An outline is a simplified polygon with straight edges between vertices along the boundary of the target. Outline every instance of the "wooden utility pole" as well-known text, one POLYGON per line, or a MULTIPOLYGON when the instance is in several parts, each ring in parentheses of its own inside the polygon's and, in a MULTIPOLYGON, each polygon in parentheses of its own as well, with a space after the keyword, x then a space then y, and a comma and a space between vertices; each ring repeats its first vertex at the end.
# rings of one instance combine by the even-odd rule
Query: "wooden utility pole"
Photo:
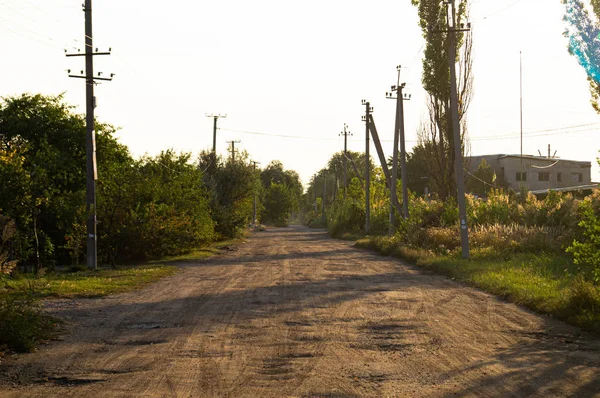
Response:
POLYGON ((326 221, 326 203, 327 183, 327 178, 326 174, 322 174, 323 182, 323 190, 322 209, 322 220, 324 224, 326 221))
POLYGON ((235 145, 236 143, 240 143, 242 141, 227 141, 230 145, 231 159, 232 163, 236 162, 235 161, 235 152, 236 154, 235 145))
POLYGON ((366 142, 365 157, 365 164, 366 172, 365 181, 366 179, 365 198, 366 213, 365 224, 365 233, 369 235, 370 229, 370 186, 370 125, 370 115, 373 109, 370 105, 370 103, 365 100, 362 100, 362 104, 365 105, 365 115, 363 118, 366 124, 366 133, 365 138, 366 142))
MULTIPOLYGON (((257 221, 257 198, 256 185, 254 188, 253 211, 253 225, 256 225, 257 221)), ((253 170, 256 171, 256 166, 261 163, 254 161, 250 162, 253 164, 253 170)))
POLYGON ((219 118, 226 118, 227 114, 221 115, 223 114, 206 114, 205 116, 208 118, 213 118, 213 146, 212 151, 215 155, 216 157, 216 137, 218 126, 217 128, 217 123, 219 118))
POLYGON ((400 142, 401 177, 402 181, 403 201, 403 208, 402 214, 405 219, 409 218, 408 201, 407 174, 405 138, 404 122, 403 101, 410 99, 410 95, 403 94, 404 84, 400 84, 400 78, 401 66, 397 66, 398 76, 398 80, 397 85, 391 87, 391 92, 385 94, 387 98, 396 100, 396 112, 394 138, 392 162, 392 178, 393 182, 390 187, 390 191, 391 201, 390 200, 389 234, 392 235, 395 230, 395 219, 394 206, 397 199, 397 188, 396 184, 398 175, 398 147, 400 142), (396 97, 393 97, 393 92, 396 92, 396 97))
POLYGON ((85 16, 85 49, 84 53, 67 54, 65 49, 66 57, 85 56, 85 74, 77 75, 73 75, 68 69, 69 77, 86 79, 86 203, 87 219, 86 223, 87 231, 87 267, 90 269, 97 269, 97 236, 96 227, 97 223, 96 208, 96 184, 97 176, 96 153, 94 111, 96 105, 96 101, 94 95, 94 86, 97 80, 111 81, 114 74, 110 74, 110 78, 105 78, 101 77, 102 73, 98 73, 98 76, 94 77, 93 57, 97 55, 110 55, 110 48, 108 52, 100 52, 93 47, 92 10, 92 0, 84 0, 83 9, 85 16))
POLYGON ((343 132, 340 133, 340 136, 344 135, 344 157, 343 161, 344 171, 344 178, 343 182, 344 186, 344 201, 346 200, 347 192, 347 175, 348 177, 347 170, 348 157, 347 146, 347 142, 348 136, 352 136, 352 133, 347 130, 347 126, 348 127, 346 123, 344 123, 344 128, 343 132))

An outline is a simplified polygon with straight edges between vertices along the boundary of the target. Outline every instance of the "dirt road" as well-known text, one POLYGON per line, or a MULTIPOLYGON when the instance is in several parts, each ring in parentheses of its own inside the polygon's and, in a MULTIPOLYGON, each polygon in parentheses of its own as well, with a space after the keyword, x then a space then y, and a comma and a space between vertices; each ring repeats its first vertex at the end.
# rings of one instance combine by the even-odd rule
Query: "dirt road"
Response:
POLYGON ((181 265, 183 271, 143 290, 100 299, 51 301, 48 310, 72 324, 72 332, 62 341, 43 346, 37 353, 4 359, 0 366, 0 397, 270 397, 431 397, 464 396, 482 397, 565 396, 581 397, 600 396, 600 340, 559 322, 532 314, 518 307, 436 275, 426 273, 395 260, 353 248, 350 243, 329 239, 324 232, 295 227, 257 233, 232 253, 200 263, 181 265))

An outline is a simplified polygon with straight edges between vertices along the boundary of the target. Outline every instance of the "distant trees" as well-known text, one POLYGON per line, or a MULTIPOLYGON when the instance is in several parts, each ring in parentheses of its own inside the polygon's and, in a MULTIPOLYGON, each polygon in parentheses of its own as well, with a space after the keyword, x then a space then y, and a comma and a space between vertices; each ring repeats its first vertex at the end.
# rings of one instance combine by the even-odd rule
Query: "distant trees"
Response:
POLYGON ((290 217, 292 212, 300 210, 300 202, 304 191, 301 181, 297 172, 290 170, 284 170, 282 163, 278 161, 273 161, 261 172, 260 177, 264 191, 264 203, 261 214, 261 222, 277 226, 286 226, 290 217))
MULTIPOLYGON (((197 161, 188 153, 177 154, 168 149, 158 155, 134 159, 127 148, 114 138, 115 129, 109 125, 96 122, 96 137, 98 172, 97 190, 98 246, 99 263, 112 264, 156 258, 185 252, 214 240, 239 237, 252 220, 255 196, 258 211, 265 222, 277 225, 287 225, 291 212, 299 209, 303 188, 297 172, 283 169, 281 162, 274 161, 261 171, 254 168, 248 161, 248 154, 244 153, 232 160, 226 160, 209 152, 201 152, 197 161)), ((62 96, 24 95, 0 100, 0 273, 14 267, 16 259, 22 264, 33 265, 35 269, 70 263, 77 265, 84 259, 86 247, 85 120, 64 103, 62 96)))
POLYGON ((487 196, 487 194, 490 190, 490 189, 495 187, 496 177, 494 171, 484 158, 481 162, 476 170, 466 179, 466 191, 470 193, 475 194, 481 197, 487 196))
POLYGON ((251 220, 253 205, 254 193, 257 188, 257 176, 252 165, 248 163, 248 153, 243 153, 235 158, 235 162, 215 155, 211 152, 205 151, 200 154, 199 161, 199 167, 203 174, 202 181, 208 190, 208 195, 212 218, 215 223, 216 239, 226 239, 240 236, 251 220))

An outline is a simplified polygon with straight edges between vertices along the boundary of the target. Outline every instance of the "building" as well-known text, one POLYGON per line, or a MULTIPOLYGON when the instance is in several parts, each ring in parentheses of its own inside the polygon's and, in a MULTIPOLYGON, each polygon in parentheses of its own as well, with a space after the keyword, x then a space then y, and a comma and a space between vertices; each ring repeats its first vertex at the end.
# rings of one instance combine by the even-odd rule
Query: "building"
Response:
POLYGON ((522 186, 532 193, 543 193, 549 190, 571 191, 592 189, 598 185, 591 182, 591 162, 561 159, 556 157, 549 157, 526 155, 516 155, 497 154, 493 155, 487 155, 467 157, 468 170, 471 174, 476 170, 484 159, 495 172, 497 186, 518 191, 522 186))

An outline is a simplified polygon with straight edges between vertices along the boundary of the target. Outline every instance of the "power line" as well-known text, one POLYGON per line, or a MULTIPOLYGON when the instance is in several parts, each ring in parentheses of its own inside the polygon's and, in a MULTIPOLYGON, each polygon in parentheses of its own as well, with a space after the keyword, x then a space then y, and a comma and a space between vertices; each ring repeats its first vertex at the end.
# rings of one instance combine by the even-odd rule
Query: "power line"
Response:
POLYGON ((488 15, 483 18, 482 20, 484 20, 496 15, 510 8, 518 3, 522 1, 523 0, 517 0, 507 6, 488 15))
MULTIPOLYGON (((588 127, 598 125, 600 125, 600 122, 577 125, 567 126, 557 128, 537 130, 524 133, 524 138, 531 138, 556 135, 570 134, 600 130, 600 127, 592 129, 580 129, 583 127, 588 127)), ((219 128, 219 130, 233 132, 270 137, 275 137, 305 140, 328 141, 339 141, 335 138, 304 136, 297 136, 281 134, 275 134, 260 132, 235 129, 219 128)), ((475 137, 471 137, 470 141, 503 140, 517 138, 521 135, 517 132, 510 132, 512 133, 475 137)), ((363 142, 359 139, 347 139, 351 142, 363 142)), ((405 142, 414 143, 418 143, 418 140, 408 140, 405 142)), ((381 140, 383 142, 390 143, 394 140, 381 140)))
POLYGON ((272 137, 277 137, 295 139, 311 140, 334 141, 339 141, 338 139, 323 137, 314 137, 296 136, 280 134, 275 134, 259 132, 242 130, 228 129, 219 127, 218 130, 233 132, 241 133, 245 134, 258 135, 272 137))

